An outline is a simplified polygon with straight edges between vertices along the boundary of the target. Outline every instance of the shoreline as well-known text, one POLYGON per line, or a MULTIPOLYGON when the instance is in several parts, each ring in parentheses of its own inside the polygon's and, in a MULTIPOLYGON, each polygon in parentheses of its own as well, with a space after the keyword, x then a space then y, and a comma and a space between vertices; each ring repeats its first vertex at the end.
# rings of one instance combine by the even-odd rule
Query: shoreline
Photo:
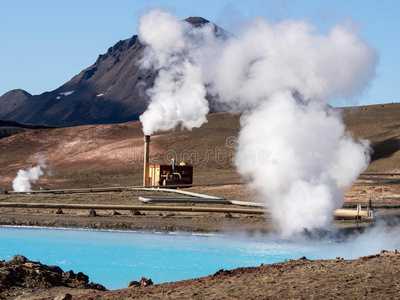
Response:
MULTIPOLYGON (((106 215, 90 217, 86 214, 82 215, 59 215, 51 213, 38 214, 30 213, 14 213, 0 216, 1 228, 23 228, 35 230, 66 230, 126 233, 173 235, 179 234, 204 236, 230 236, 244 233, 250 237, 272 234, 274 230, 271 226, 271 220, 264 217, 232 216, 227 218, 220 215, 182 215, 178 214, 173 216, 143 215, 138 216, 132 215, 106 215), (122 223, 129 223, 122 228, 105 228, 101 226, 122 223), (212 231, 199 227, 201 223, 193 223, 200 220, 211 226, 212 231), (28 223, 33 221, 41 225, 40 220, 44 220, 44 224, 49 225, 48 220, 53 226, 40 226, 28 223), (13 220, 14 224, 4 224, 5 219, 13 220), (91 227, 79 227, 83 224, 89 225, 91 227), (184 230, 179 226, 181 221, 183 226, 184 230), (150 221, 152 226, 147 225, 150 221), (187 230, 189 228, 196 230, 187 230), (241 225, 240 229, 237 225, 241 225)), ((159 283, 152 286, 143 286, 110 290, 102 292, 97 291, 55 287, 54 290, 39 290, 32 294, 32 298, 20 298, 24 299, 53 299, 58 295, 67 293, 73 295, 73 299, 133 299, 146 299, 151 298, 168 299, 181 298, 178 292, 186 289, 193 290, 186 299, 205 298, 210 296, 204 293, 210 284, 216 284, 214 279, 219 278, 223 287, 219 290, 213 289, 217 296, 216 299, 221 299, 225 297, 224 291, 232 286, 229 282, 236 272, 242 274, 236 279, 243 285, 248 285, 247 278, 251 278, 257 282, 262 279, 254 278, 254 272, 266 272, 263 277, 270 276, 269 269, 285 269, 286 275, 290 277, 294 269, 299 267, 308 269, 300 272, 309 272, 312 265, 339 263, 332 260, 292 260, 276 263, 230 270, 223 270, 204 277, 178 281, 159 283), (298 266, 299 262, 303 264, 309 263, 311 267, 298 266)), ((334 227, 340 232, 350 234, 358 234, 360 230, 356 228, 356 221, 338 221, 334 227)), ((238 295, 239 298, 243 296, 239 291, 234 290, 232 295, 238 295)), ((261 288, 256 288, 251 295, 261 293, 261 288)), ((344 260, 352 264, 360 262, 360 260, 344 260)), ((287 297, 277 292, 278 297, 287 297)), ((396 260, 398 264, 400 273, 400 260, 396 260)), ((269 281, 278 283, 276 278, 269 281)), ((367 227, 375 224, 365 223, 367 227)), ((258 299, 264 299, 265 294, 258 299)), ((314 239, 319 237, 314 235, 314 239)))
MULTIPOLYGON (((210 215, 192 216, 182 215, 160 216, 156 215, 130 216, 102 216, 90 217, 86 215, 66 215, 14 213, 15 214, 0 215, 0 227, 12 227, 75 230, 90 230, 114 232, 128 232, 168 234, 217 235, 234 235, 238 233, 246 233, 250 235, 259 234, 269 234, 278 232, 271 221, 271 220, 264 217, 244 216, 220 216, 210 215)), ((334 230, 339 231, 361 231, 375 226, 374 222, 361 222, 357 223, 354 219, 345 221, 333 221, 330 226, 326 231, 334 230)))
POLYGON ((89 288, 81 288, 62 286, 55 286, 51 288, 12 289, 13 299, 35 299, 50 300, 67 295, 71 295, 71 299, 83 299, 87 300, 102 299, 118 300, 123 299, 201 299, 209 298, 218 299, 234 298, 239 299, 246 299, 250 297, 254 299, 274 299, 301 298, 307 295, 307 299, 338 298, 371 299, 396 299, 400 291, 400 279, 396 275, 400 270, 400 252, 382 250, 380 254, 374 254, 353 259, 345 259, 341 258, 322 260, 323 259, 312 260, 302 257, 269 264, 261 264, 257 267, 244 267, 228 270, 222 269, 212 274, 202 277, 178 281, 155 284, 145 284, 137 282, 131 282, 129 287, 120 289, 99 291, 89 288))
POLYGON ((21 225, 0 225, 0 229, 3 228, 14 228, 18 229, 19 228, 23 229, 54 230, 60 230, 83 231, 106 232, 114 233, 112 232, 119 233, 129 233, 148 234, 171 235, 182 235, 205 236, 217 236, 224 237, 224 236, 228 237, 229 235, 221 232, 219 233, 214 232, 206 233, 191 232, 181 231, 146 231, 132 230, 126 229, 128 230, 116 229, 105 229, 83 228, 56 227, 31 226, 21 225))

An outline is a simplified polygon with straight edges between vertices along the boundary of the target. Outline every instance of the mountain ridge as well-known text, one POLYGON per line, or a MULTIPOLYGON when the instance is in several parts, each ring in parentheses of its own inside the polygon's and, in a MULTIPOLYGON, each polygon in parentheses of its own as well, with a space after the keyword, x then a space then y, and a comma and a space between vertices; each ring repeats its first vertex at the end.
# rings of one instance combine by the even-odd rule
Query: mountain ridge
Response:
MULTIPOLYGON (((74 126, 90 124, 99 124, 120 123, 137 120, 146 109, 150 100, 146 94, 146 89, 152 86, 157 75, 155 71, 141 69, 137 64, 146 46, 141 43, 136 34, 127 39, 119 41, 98 57, 94 64, 83 70, 70 80, 54 90, 37 95, 31 95, 27 92, 19 89, 10 91, 0 97, 0 119, 6 119, 24 123, 44 124, 54 126, 74 126)), ((212 22, 200 17, 191 17, 184 20, 196 27, 202 26, 212 22)), ((226 31, 212 23, 215 27, 215 33, 219 35, 226 31)), ((217 111, 211 104, 211 112, 217 111)))

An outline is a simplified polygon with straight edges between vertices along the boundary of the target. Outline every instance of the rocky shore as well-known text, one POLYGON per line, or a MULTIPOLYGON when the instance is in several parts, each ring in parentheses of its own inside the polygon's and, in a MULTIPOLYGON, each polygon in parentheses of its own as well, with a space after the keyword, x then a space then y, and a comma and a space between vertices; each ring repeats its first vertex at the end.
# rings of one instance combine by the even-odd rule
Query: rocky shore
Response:
MULTIPOLYGON (((89 277, 81 272, 75 274, 72 270, 64 272, 60 267, 44 265, 39 262, 29 260, 23 256, 19 255, 15 255, 10 261, 0 261, 0 299, 11 299, 28 294, 56 287, 63 287, 77 289, 86 289, 104 291, 107 289, 103 286, 92 282, 89 283, 89 277)), ((59 298, 62 299, 68 299, 67 294, 64 294, 65 298, 59 298)))
POLYGON ((220 270, 214 274, 199 278, 153 285, 151 279, 143 278, 138 281, 131 281, 125 289, 108 291, 101 285, 88 282, 88 277, 81 273, 75 274, 71 271, 63 272, 59 267, 42 265, 38 262, 32 262, 22 256, 16 255, 12 260, 0 262, 0 284, 1 288, 0 299, 33 299, 52 300, 83 299, 87 300, 102 299, 118 300, 123 299, 397 299, 400 292, 400 252, 382 250, 381 253, 352 260, 345 260, 339 257, 332 260, 309 260, 305 257, 268 265, 262 264, 258 267, 240 268, 232 270, 220 270))

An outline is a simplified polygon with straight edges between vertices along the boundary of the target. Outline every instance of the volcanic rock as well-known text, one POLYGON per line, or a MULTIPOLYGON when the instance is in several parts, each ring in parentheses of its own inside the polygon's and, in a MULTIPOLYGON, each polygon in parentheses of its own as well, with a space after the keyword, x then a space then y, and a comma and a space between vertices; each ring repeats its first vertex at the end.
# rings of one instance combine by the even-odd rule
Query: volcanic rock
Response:
POLYGON ((87 284, 88 284, 89 280, 89 277, 81 272, 80 272, 76 274, 76 280, 80 281, 78 282, 83 282, 87 284))
POLYGON ((96 217, 97 215, 96 211, 92 209, 89 211, 89 217, 96 217))
POLYGON ((60 295, 53 299, 56 300, 70 300, 72 299, 72 295, 70 294, 64 294, 60 295))
POLYGON ((64 275, 65 277, 70 279, 74 279, 76 278, 76 274, 71 270, 70 270, 64 273, 64 275))
POLYGON ((57 266, 49 266, 41 264, 40 262, 30 261, 25 257, 20 255, 15 255, 10 261, 0 261, 0 299, 7 298, 13 298, 20 294, 28 292, 33 292, 38 290, 61 286, 73 288, 104 290, 106 289, 101 285, 92 283, 88 285, 88 276, 80 272, 75 277, 72 271, 64 272, 57 266))
POLYGON ((127 284, 127 288, 136 287, 142 286, 141 285, 141 283, 137 281, 132 281, 127 284))
POLYGON ((143 277, 139 280, 139 282, 141 285, 142 286, 148 286, 153 285, 153 283, 151 279, 149 278, 150 279, 143 277))

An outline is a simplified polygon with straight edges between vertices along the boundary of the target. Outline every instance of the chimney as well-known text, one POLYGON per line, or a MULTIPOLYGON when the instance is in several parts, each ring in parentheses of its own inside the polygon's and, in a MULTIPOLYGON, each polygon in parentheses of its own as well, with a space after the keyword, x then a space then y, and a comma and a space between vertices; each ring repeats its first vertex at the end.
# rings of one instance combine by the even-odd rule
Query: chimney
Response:
POLYGON ((175 159, 171 159, 171 161, 172 173, 175 173, 175 159))
POLYGON ((148 135, 144 136, 144 165, 143 182, 143 186, 148 186, 149 184, 149 151, 150 137, 151 136, 148 135))

